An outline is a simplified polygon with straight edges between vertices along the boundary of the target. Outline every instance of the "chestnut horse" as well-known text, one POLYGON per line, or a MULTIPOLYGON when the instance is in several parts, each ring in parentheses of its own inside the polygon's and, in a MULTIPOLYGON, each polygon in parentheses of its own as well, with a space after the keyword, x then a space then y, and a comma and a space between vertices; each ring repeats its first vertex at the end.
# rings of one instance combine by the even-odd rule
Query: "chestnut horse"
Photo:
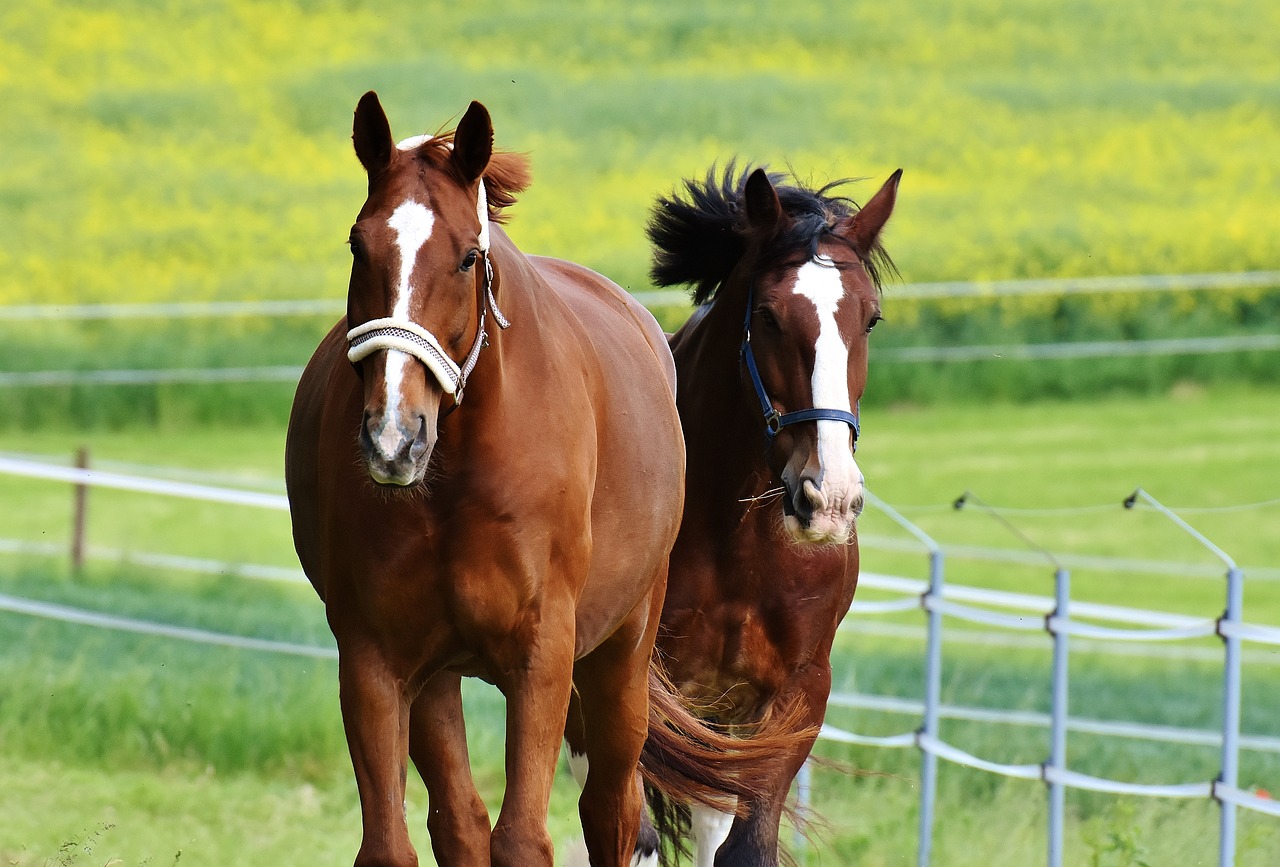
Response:
POLYGON ((346 316, 323 339, 300 380, 289 426, 285 466, 295 545, 303 568, 322 600, 339 650, 340 704, 361 804, 363 832, 357 865, 416 865, 404 812, 407 756, 429 790, 429 832, 437 861, 450 865, 552 865, 553 850, 545 823, 562 734, 590 763, 579 811, 592 864, 616 866, 632 859, 642 811, 641 758, 646 780, 673 795, 722 804, 761 789, 781 740, 732 753, 733 741, 700 725, 650 665, 683 496, 684 452, 673 396, 675 371, 663 334, 648 312, 607 279, 569 262, 524 256, 493 222, 529 182, 524 158, 494 151, 490 116, 473 102, 455 132, 395 142, 376 94, 367 93, 355 111, 353 141, 368 178, 368 196, 349 235, 353 259, 346 316), (459 684, 464 675, 494 683, 506 697, 506 790, 494 828, 471 777, 459 684))
POLYGON ((698 309, 670 341, 677 367, 678 405, 688 454, 686 508, 673 552, 657 647, 678 687, 717 722, 749 729, 771 718, 789 717, 799 737, 764 797, 754 800, 738 818, 695 806, 693 824, 698 866, 777 864, 779 822, 793 777, 807 758, 823 718, 831 684, 829 656, 835 633, 854 596, 860 566, 855 521, 863 506, 863 477, 853 457, 859 432, 858 405, 866 383, 869 333, 880 318, 880 273, 893 267, 878 240, 893 208, 901 170, 895 172, 864 208, 832 194, 835 184, 816 190, 786 184, 761 169, 736 175, 732 164, 722 177, 684 183, 686 195, 659 199, 647 231, 656 248, 652 277, 661 286, 690 284, 698 309))

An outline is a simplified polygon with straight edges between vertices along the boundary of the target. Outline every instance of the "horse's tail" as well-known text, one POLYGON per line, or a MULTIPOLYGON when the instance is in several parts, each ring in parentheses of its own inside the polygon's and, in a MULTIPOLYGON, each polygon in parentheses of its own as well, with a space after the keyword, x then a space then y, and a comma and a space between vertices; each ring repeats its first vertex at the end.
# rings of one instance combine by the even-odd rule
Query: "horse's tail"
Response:
POLYGON ((742 814, 750 803, 766 799, 790 757, 817 734, 802 722, 805 709, 797 703, 788 714, 769 717, 748 734, 738 737, 697 717, 667 676, 660 663, 654 660, 649 669, 649 723, 640 766, 656 828, 661 838, 683 852, 689 821, 688 805, 696 803, 726 813, 742 814))

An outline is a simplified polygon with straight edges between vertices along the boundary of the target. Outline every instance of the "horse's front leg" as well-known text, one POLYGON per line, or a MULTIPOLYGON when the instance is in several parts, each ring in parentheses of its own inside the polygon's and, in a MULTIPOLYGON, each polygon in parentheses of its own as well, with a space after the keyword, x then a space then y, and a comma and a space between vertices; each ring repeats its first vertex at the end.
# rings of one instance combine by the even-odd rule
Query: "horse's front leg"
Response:
POLYGON ((409 753, 428 790, 429 796, 428 826, 435 858, 441 865, 488 865, 490 825, 487 810, 475 787, 468 756, 460 686, 461 676, 450 672, 438 672, 428 681, 410 707, 409 753))
POLYGON ((408 743, 409 708, 402 681, 394 675, 378 654, 348 650, 339 653, 340 701, 346 735, 361 803, 363 834, 361 846, 355 861, 356 867, 416 867, 418 860, 409 838, 404 812, 408 743))
POLYGON ((827 657, 819 657, 789 681, 787 689, 774 698, 771 709, 774 714, 785 715, 790 708, 798 704, 802 710, 797 719, 797 731, 811 729, 813 733, 797 742, 775 780, 771 794, 767 799, 750 804, 747 816, 734 819, 727 838, 716 854, 714 864, 718 867, 774 867, 778 866, 779 825, 793 779, 810 754, 824 716, 831 685, 831 670, 827 657))
POLYGON ((490 841, 491 864, 495 867, 552 867, 553 845, 546 827, 548 805, 571 693, 574 640, 572 605, 566 605, 568 617, 559 616, 559 622, 542 621, 524 667, 501 678, 498 685, 507 697, 506 788, 503 803, 490 841))

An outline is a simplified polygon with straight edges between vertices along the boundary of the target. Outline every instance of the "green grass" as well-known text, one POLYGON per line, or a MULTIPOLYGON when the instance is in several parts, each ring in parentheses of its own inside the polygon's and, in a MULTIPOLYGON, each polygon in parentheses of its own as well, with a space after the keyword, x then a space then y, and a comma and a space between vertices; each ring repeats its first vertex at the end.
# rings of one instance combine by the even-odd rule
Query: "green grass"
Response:
MULTIPOLYGON (((5 758, 0 794, 0 853, 21 865, 55 863, 61 846, 101 831, 94 852, 129 865, 180 863, 278 863, 282 852, 319 863, 340 863, 353 855, 359 822, 337 705, 334 664, 85 629, 0 614, 0 740, 5 758), (75 807, 55 812, 42 805, 73 790, 75 807)), ((1174 506, 1229 506, 1270 499, 1279 473, 1272 391, 1182 389, 1160 398, 1019 405, 896 407, 866 412, 859 460, 877 492, 946 543, 1016 547, 1018 541, 982 513, 940 508, 966 488, 1003 507, 1060 508, 1115 503, 1139 483, 1174 506)), ((321 607, 307 586, 162 572, 105 560, 74 577, 63 559, 27 555, 0 561, 0 592, 178 624, 299 642, 329 643, 321 607)), ((917 753, 826 746, 822 754, 866 771, 855 779, 821 767, 815 773, 815 802, 827 825, 812 845, 820 863, 896 864, 914 857, 917 753)), ((99 545, 289 565, 291 552, 284 515, 94 490, 90 499, 90 541, 99 545)), ((1209 728, 1219 725, 1220 664, 1212 660, 1113 657, 1081 647, 1072 659, 1072 711, 1080 716, 1209 728)), ((1109 864, 1212 862, 1217 819, 1212 805, 1070 794, 1067 862, 1109 864)), ((1043 849, 1044 803, 1042 787, 942 765, 935 864, 989 864, 992 851, 1009 852, 1009 863, 1036 863, 1043 849)), ((97 461, 117 469, 161 463, 188 469, 181 477, 269 490, 278 485, 283 430, 278 426, 173 427, 94 432, 88 440, 97 461)), ((1048 639, 1015 649, 967 643, 964 624, 952 624, 944 656, 944 699, 956 704, 1044 711, 1048 705, 1048 639)), ((1058 551, 1212 563, 1149 513, 1115 511, 1044 515, 1011 513, 1026 533, 1058 551)), ((1203 781, 1217 772, 1216 750, 1071 736, 1071 767, 1090 773, 1151 782, 1203 781)), ((921 695, 923 653, 919 638, 887 636, 870 628, 840 637, 836 688, 912 698, 921 695)), ((1222 581, 1211 577, 1147 576, 1077 569, 1075 598, 1214 616, 1222 608, 1222 581)), ((6 536, 65 540, 71 499, 64 484, 0 478, 6 536)), ((1189 517, 1247 567, 1275 568, 1274 507, 1189 517)), ((494 810, 501 787, 501 700, 478 683, 467 694, 472 750, 483 792, 494 810)), ((1036 762, 1046 755, 1046 731, 948 721, 942 734, 957 745, 994 760, 1036 762)), ((1051 569, 951 560, 947 569, 952 582, 1048 594, 1051 569)), ((1280 671, 1254 651, 1245 670, 1244 731, 1280 737, 1268 697, 1280 690, 1280 671)), ((871 508, 863 518, 864 570, 923 576, 924 558, 885 547, 897 531, 871 508)), ((77 434, 44 430, 0 433, 0 450, 66 456, 83 441, 77 434)), ((1265 865, 1280 851, 1280 830, 1272 820, 1244 816, 1239 863, 1265 865)), ((1256 578, 1247 585, 1246 615, 1253 622, 1280 623, 1280 582, 1256 578)), ((916 725, 912 717, 837 709, 831 721, 866 733, 894 733, 916 725)), ((553 839, 569 840, 574 824, 574 784, 562 774, 553 801, 553 839)), ((1280 775, 1276 757, 1245 752, 1241 783, 1276 790, 1280 775)), ((424 855, 424 795, 412 786, 409 819, 424 855)), ((918 626, 918 614, 890 621, 918 626)))

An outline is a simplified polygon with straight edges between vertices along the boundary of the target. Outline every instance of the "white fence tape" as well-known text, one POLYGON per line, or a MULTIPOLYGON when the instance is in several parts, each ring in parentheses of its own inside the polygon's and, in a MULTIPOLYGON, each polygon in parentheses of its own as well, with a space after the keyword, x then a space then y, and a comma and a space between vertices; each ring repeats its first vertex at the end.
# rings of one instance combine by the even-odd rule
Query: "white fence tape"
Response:
MULTIPOLYGON (((983 281, 950 281, 904 284, 887 290, 896 298, 993 297, 1044 294, 1067 295, 1124 292, 1219 290, 1251 288, 1267 289, 1280 286, 1280 270, 1162 275, 1132 275, 983 281)), ((345 298, 264 301, 174 302, 117 304, 21 305, 0 306, 0 321, 49 320, 93 320, 159 318, 216 318, 220 317, 341 315, 345 309, 345 298)), ((664 306, 690 303, 688 294, 678 290, 632 292, 637 300, 648 306, 664 306)))
POLYGON ((819 737, 830 741, 860 746, 865 746, 881 748, 896 748, 911 747, 916 744, 916 733, 912 731, 889 736, 876 736, 857 734, 826 723, 821 726, 819 737))
POLYGON ((140 385, 163 384, 275 382, 297 383, 303 371, 302 366, 262 366, 258 367, 131 369, 63 370, 19 372, 0 372, 0 386, 19 387, 43 387, 89 385, 140 385))
POLYGON ((104 614, 87 610, 0 594, 0 610, 52 620, 112 630, 233 648, 297 656, 330 659, 337 659, 337 649, 274 640, 254 638, 104 614))
POLYGON ((26 460, 0 457, 0 473, 78 484, 170 496, 205 501, 250 506, 288 512, 288 502, 286 496, 225 488, 64 466, 26 460))
POLYGON ((1212 785, 1213 795, 1217 800, 1222 801, 1260 813, 1275 817, 1280 817, 1280 802, 1273 799, 1259 797, 1252 793, 1246 792, 1234 787, 1225 786, 1219 782, 1212 785))
POLYGON ((1049 783, 1057 783, 1075 788, 1112 794, 1172 798, 1207 798, 1211 796, 1213 787, 1211 782, 1179 784, 1151 784, 1129 783, 1092 776, 1069 770, 1045 766, 1043 770, 1043 779, 1049 783))
MULTIPOLYGON (((1067 722, 1068 731, 1083 734, 1217 748, 1221 746, 1222 734, 1220 730, 1192 729, 1163 725, 1072 717, 1067 722)), ((1051 721, 1049 713, 972 707, 941 704, 938 708, 939 718, 1031 728, 1049 728, 1051 721)), ((832 692, 828 706, 920 717, 924 711, 924 702, 916 699, 842 692, 832 692)), ((1280 754, 1280 737, 1245 734, 1241 736, 1241 747, 1250 751, 1280 754)))
MULTIPOLYGON (((1057 553, 1056 558, 1065 566, 1072 569, 1090 569, 1170 576, 1202 577, 1220 580, 1222 576, 1220 567, 1208 564, 1067 553, 1057 553)), ((1033 551, 958 544, 947 544, 940 547, 949 561, 956 559, 1013 563, 1036 566, 1044 566, 1044 555, 1033 551)), ((911 540, 871 533, 859 533, 859 545, 865 549, 885 550, 918 554, 920 550, 919 544, 911 540)), ((1280 581, 1280 569, 1256 566, 1246 567, 1251 580, 1280 581)))
MULTIPOLYGON (((1240 336, 1039 344, 888 348, 877 352, 877 361, 907 363, 1000 360, 1037 360, 1205 354, 1251 351, 1270 351, 1280 349, 1280 334, 1240 336)), ((297 382, 304 368, 298 366, 262 366, 258 367, 128 369, 59 370, 0 372, 0 387, 45 387, 91 385, 133 385, 297 382)))
POLYGON ((1234 623, 1224 622, 1219 625, 1218 631, 1224 636, 1234 636, 1246 641, 1276 646, 1280 646, 1280 628, 1243 623, 1234 623))
POLYGON ((1212 354, 1252 351, 1269 351, 1280 349, 1280 334, 1247 335, 1152 339, 1121 341, 1080 341, 1052 343, 884 348, 876 351, 875 362, 921 363, 926 362, 1044 360, 1094 358, 1212 354))
POLYGON ((1147 642, 1181 640, 1206 637, 1216 634, 1216 622, 1207 620, 1195 625, 1162 629, 1123 630, 1066 620, 1056 616, 1049 619, 1048 626, 1050 632, 1064 632, 1069 635, 1103 640, 1120 641, 1147 642))
POLYGON ((988 761, 946 743, 934 737, 919 733, 916 739, 918 747, 922 750, 956 764, 975 768, 998 775, 1020 779, 1035 780, 1042 780, 1042 766, 1038 764, 1005 764, 988 761))
POLYGON ((926 598, 923 607, 928 611, 932 611, 972 622, 1014 630, 1029 631, 1042 631, 1044 627, 1044 619, 1040 618, 1003 614, 941 599, 926 598))

